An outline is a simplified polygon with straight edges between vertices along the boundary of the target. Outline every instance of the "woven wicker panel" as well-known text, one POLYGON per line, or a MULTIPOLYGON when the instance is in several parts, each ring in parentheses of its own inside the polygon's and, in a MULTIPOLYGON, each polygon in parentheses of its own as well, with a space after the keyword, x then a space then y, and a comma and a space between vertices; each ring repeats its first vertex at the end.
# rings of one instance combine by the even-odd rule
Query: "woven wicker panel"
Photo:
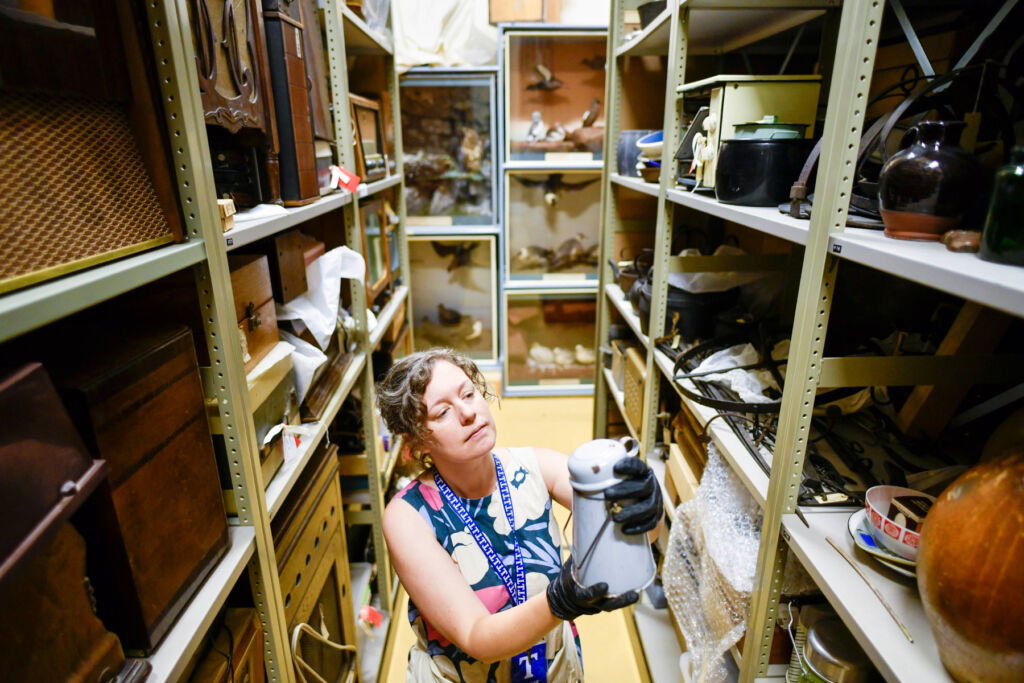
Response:
POLYGON ((172 240, 172 235, 133 138, 126 114, 119 107, 104 103, 61 99, 3 92, 0 96, 0 195, 4 204, 0 219, 0 293, 172 240))

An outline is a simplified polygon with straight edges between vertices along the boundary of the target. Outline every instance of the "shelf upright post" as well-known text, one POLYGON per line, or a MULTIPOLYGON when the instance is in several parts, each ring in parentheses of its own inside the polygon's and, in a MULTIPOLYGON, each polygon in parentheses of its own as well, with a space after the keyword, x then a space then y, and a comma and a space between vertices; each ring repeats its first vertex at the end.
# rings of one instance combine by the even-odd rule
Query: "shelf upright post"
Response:
POLYGON ((662 163, 659 178, 658 204, 654 245, 654 260, 651 307, 648 328, 649 346, 646 359, 646 377, 643 402, 644 409, 641 433, 642 452, 645 458, 653 453, 658 434, 658 412, 661 374, 655 362, 656 342, 664 333, 667 304, 668 275, 670 268, 674 203, 667 202, 667 190, 675 184, 675 163, 667 163, 666 159, 673 159, 679 143, 683 100, 676 91, 685 83, 685 73, 689 24, 689 6, 672 2, 665 94, 666 103, 663 121, 662 163))
MULTIPOLYGON (((391 111, 383 113, 393 119, 393 139, 392 152, 395 162, 395 173, 401 179, 395 190, 397 206, 395 208, 399 217, 399 243, 402 247, 400 259, 400 267, 403 280, 407 285, 411 285, 411 270, 409 258, 407 223, 407 209, 405 191, 404 156, 402 130, 400 111, 400 82, 393 55, 387 57, 386 71, 387 87, 390 97, 391 111)), ((405 307, 405 316, 408 327, 409 348, 415 348, 415 342, 413 325, 414 321, 411 299, 411 286, 405 307)), ((382 486, 387 484, 383 481, 382 486)))
POLYGON ((270 524, 250 408, 238 329, 236 324, 227 257, 222 238, 203 112, 197 95, 200 91, 187 12, 183 4, 152 0, 145 5, 153 41, 164 109, 170 138, 182 211, 188 238, 205 241, 206 257, 194 270, 227 451, 230 474, 238 509, 237 524, 254 527, 256 552, 248 567, 255 605, 259 613, 264 635, 264 658, 268 680, 283 683, 294 680, 270 524))
POLYGON ((782 516, 796 509, 815 395, 821 370, 823 348, 839 259, 827 253, 830 234, 844 231, 867 98, 884 4, 881 0, 853 0, 844 2, 831 84, 814 204, 804 256, 788 366, 758 556, 759 577, 753 591, 739 681, 749 683, 766 674, 777 615, 786 545, 780 539, 782 516))
MULTIPOLYGON (((377 590, 390 613, 391 585, 390 566, 382 530, 383 499, 376 451, 379 440, 376 427, 376 413, 373 405, 374 383, 371 357, 372 351, 367 319, 367 299, 364 282, 355 282, 352 287, 352 313, 358 324, 360 345, 367 355, 367 361, 359 383, 366 452, 373 518, 372 533, 377 569, 377 590)), ((334 122, 340 164, 347 169, 356 169, 354 129, 349 102, 349 84, 342 11, 343 5, 337 0, 328 0, 325 17, 334 122)), ((359 224, 359 198, 356 193, 351 204, 343 208, 346 242, 354 251, 362 254, 361 238, 359 224)))
POLYGON ((595 364, 593 414, 593 438, 605 438, 607 431, 608 387, 603 369, 601 350, 608 337, 610 322, 610 308, 604 289, 606 284, 612 280, 608 259, 617 259, 618 255, 613 253, 614 233, 620 229, 616 191, 611 186, 611 174, 617 171, 617 143, 621 127, 621 75, 615 51, 622 37, 624 25, 624 4, 619 0, 611 0, 606 53, 605 106, 605 133, 603 143, 604 164, 601 187, 601 224, 598 266, 599 282, 597 293, 597 318, 594 347, 598 360, 595 364))

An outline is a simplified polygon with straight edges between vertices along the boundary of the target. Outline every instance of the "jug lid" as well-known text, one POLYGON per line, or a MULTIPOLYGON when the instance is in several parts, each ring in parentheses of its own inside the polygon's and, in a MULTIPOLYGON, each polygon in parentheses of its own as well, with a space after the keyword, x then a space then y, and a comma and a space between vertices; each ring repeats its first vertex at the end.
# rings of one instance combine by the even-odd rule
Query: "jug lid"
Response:
POLYGON ((615 439, 596 439, 580 445, 570 455, 568 462, 571 483, 574 489, 585 492, 599 491, 622 481, 613 474, 614 464, 627 455, 626 447, 615 439))

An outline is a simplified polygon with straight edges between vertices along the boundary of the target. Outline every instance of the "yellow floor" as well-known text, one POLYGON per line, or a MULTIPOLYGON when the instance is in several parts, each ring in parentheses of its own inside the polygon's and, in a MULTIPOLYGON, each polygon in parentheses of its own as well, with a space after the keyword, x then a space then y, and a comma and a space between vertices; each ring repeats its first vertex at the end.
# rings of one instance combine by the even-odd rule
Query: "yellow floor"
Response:
MULTIPOLYGON (((491 404, 496 421, 499 446, 545 446, 568 453, 592 436, 592 399, 588 397, 561 397, 557 398, 504 398, 491 404)), ((580 633, 587 682, 607 683, 648 682, 646 664, 635 653, 631 631, 632 618, 628 609, 615 612, 582 617, 576 622, 580 633)), ((390 650, 393 654, 390 661, 383 663, 379 682, 384 683, 400 683, 405 680, 406 656, 414 638, 406 617, 406 598, 403 590, 394 611, 399 624, 394 642, 390 650)), ((556 513, 560 526, 564 525, 567 513, 556 505, 556 513)))

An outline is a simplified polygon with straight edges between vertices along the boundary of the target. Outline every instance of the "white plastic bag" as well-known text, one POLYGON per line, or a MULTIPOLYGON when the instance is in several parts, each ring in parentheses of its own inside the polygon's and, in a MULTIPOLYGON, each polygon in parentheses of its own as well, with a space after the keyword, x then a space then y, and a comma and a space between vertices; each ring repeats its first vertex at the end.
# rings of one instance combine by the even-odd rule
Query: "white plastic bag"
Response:
POLYGON ((342 246, 323 254, 306 268, 307 282, 307 291, 286 304, 276 304, 277 319, 282 320, 301 320, 309 330, 322 350, 326 350, 337 324, 340 301, 340 282, 341 278, 361 280, 365 277, 365 262, 359 254, 346 246, 342 246))

